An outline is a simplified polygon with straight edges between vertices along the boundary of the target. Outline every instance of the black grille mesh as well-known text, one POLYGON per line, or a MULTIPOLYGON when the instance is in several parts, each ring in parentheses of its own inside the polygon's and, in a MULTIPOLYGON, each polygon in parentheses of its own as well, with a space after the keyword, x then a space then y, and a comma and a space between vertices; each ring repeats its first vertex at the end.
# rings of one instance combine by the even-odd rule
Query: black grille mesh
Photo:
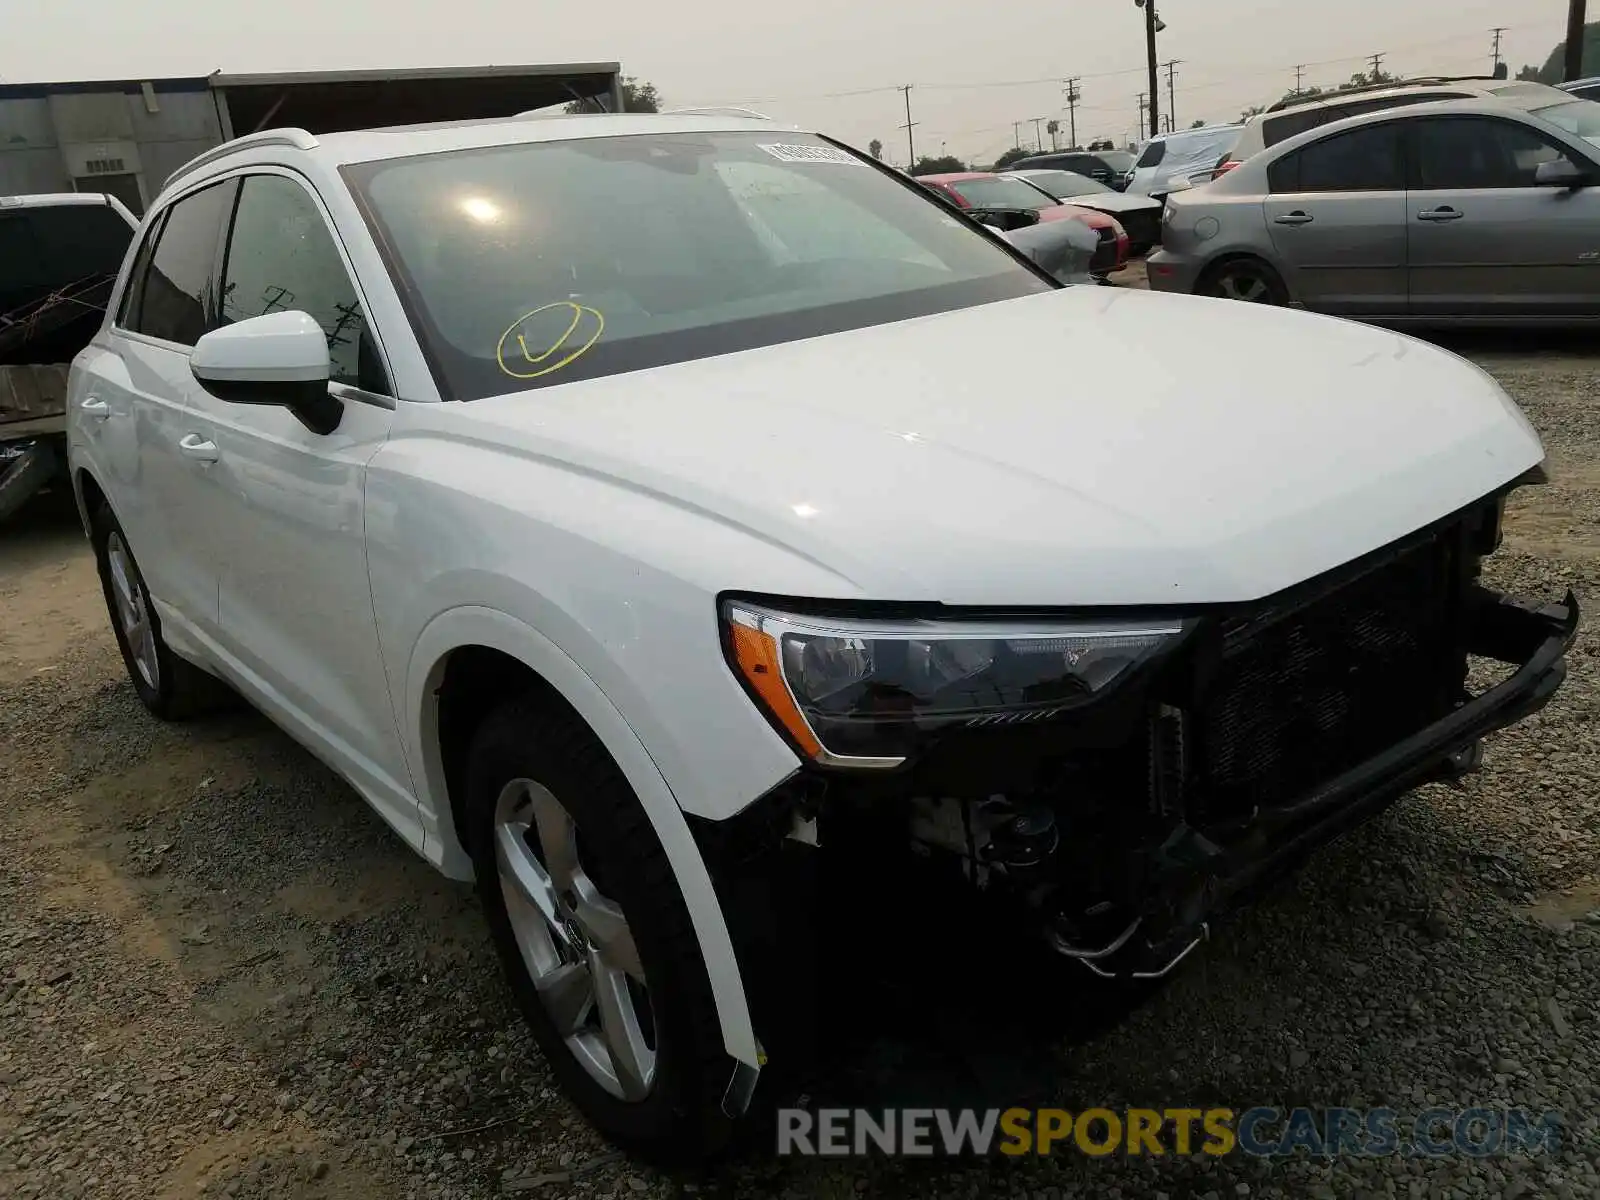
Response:
POLYGON ((1200 714, 1200 801, 1207 818, 1226 818, 1294 800, 1446 714, 1459 696, 1464 662, 1455 625, 1457 590, 1453 538, 1444 534, 1310 600, 1232 617, 1224 624, 1224 657, 1200 714))

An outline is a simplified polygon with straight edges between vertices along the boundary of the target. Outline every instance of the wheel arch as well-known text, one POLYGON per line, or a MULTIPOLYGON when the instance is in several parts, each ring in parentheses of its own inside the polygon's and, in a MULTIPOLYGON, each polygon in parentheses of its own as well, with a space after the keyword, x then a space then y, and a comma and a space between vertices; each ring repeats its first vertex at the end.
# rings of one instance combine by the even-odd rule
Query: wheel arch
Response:
POLYGON ((92 536, 92 514, 101 506, 109 507, 109 501, 105 491, 88 467, 79 467, 70 474, 75 499, 81 522, 87 536, 92 536))
POLYGON ((405 681, 406 733, 424 799, 425 852, 450 876, 469 879, 472 865, 461 835, 459 770, 475 724, 493 707, 528 690, 540 691, 573 710, 598 738, 631 785, 671 865, 700 945, 728 1053, 742 1064, 759 1068, 760 1053, 732 940, 704 859, 674 794, 641 741, 592 677, 556 644, 516 618, 495 609, 464 605, 439 614, 422 630, 412 654, 405 681))

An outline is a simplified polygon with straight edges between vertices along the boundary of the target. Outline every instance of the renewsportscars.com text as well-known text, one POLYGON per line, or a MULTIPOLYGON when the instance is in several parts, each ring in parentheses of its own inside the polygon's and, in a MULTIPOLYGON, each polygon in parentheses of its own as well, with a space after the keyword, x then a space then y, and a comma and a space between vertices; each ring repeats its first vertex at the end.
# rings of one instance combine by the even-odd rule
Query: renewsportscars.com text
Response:
POLYGON ((1407 1115, 1389 1108, 1254 1108, 1091 1108, 1076 1112, 1059 1108, 963 1109, 783 1109, 778 1112, 777 1151, 778 1155, 841 1156, 877 1154, 923 1156, 1045 1155, 1063 1152, 1102 1156, 1226 1155, 1335 1157, 1340 1156, 1475 1157, 1556 1155, 1560 1150, 1561 1118, 1559 1113, 1492 1108, 1430 1109, 1407 1115))

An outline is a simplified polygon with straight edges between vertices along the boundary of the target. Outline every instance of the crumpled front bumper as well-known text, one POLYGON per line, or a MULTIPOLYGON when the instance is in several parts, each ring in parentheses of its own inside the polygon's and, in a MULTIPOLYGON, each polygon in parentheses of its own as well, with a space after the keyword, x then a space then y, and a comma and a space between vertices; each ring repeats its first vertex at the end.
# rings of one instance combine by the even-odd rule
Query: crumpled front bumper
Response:
POLYGON ((1472 595, 1466 647, 1469 653, 1514 665, 1514 673, 1439 720, 1304 795, 1256 815, 1245 834, 1223 847, 1202 831, 1185 827, 1165 845, 1166 881, 1135 920, 1114 941, 1098 951, 1072 953, 1099 975, 1150 978, 1166 975, 1207 935, 1210 921, 1264 881, 1294 867, 1319 847, 1379 812, 1408 789, 1455 773, 1454 763, 1482 737, 1537 712, 1547 704, 1566 677, 1565 655, 1575 640, 1582 614, 1571 590, 1561 603, 1538 605, 1479 588, 1472 595))

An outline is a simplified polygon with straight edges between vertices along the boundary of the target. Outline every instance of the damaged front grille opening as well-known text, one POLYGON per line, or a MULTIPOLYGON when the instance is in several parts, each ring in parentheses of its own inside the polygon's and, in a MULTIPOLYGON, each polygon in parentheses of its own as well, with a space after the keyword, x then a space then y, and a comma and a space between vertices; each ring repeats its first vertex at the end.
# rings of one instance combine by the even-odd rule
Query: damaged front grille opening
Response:
POLYGON ((1025 729, 970 731, 933 750, 898 783, 832 777, 822 813, 822 844, 868 832, 907 831, 885 817, 885 799, 903 799, 914 854, 925 861, 954 863, 968 883, 1018 903, 1038 922, 1049 946, 1101 976, 1150 978, 1167 974, 1206 936, 1215 911, 1418 784, 1476 766, 1477 736, 1537 709, 1560 682, 1560 649, 1528 688, 1494 712, 1480 713, 1490 689, 1532 669, 1529 658, 1576 623, 1576 609, 1518 607, 1479 586, 1479 560, 1498 541, 1498 499, 1403 544, 1263 602, 1207 614, 1162 678, 1147 683, 1118 732, 1106 723, 1086 737, 1083 716, 1025 729), (1011 776, 1005 788, 975 800, 972 785, 991 769, 1011 776))

